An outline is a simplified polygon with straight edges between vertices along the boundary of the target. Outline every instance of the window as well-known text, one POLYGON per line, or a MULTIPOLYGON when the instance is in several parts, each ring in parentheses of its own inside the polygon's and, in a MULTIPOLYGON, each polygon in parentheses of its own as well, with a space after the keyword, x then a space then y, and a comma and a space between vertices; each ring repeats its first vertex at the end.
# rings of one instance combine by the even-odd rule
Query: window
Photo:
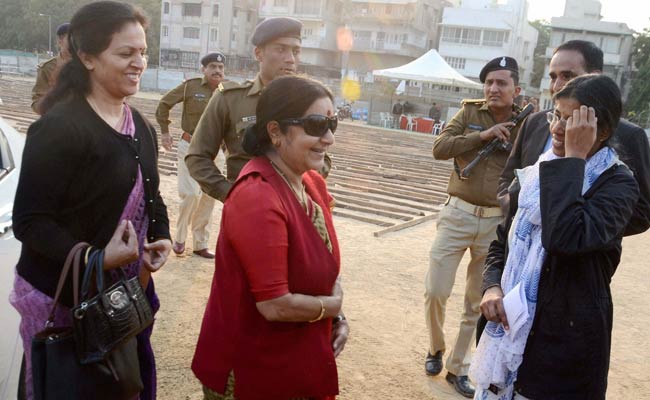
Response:
POLYGON ((236 42, 236 36, 237 32, 235 31, 234 30, 231 34, 231 42, 236 42))
POLYGON ((214 17, 218 17, 219 15, 219 4, 214 4, 213 7, 212 16, 214 17))
POLYGON ((200 35, 200 30, 199 28, 189 27, 184 27, 183 30, 183 37, 187 39, 199 39, 200 35))
POLYGON ((472 44, 480 44, 481 31, 477 29, 472 29, 453 27, 444 27, 442 35, 442 41, 447 42, 455 43, 472 44))
POLYGON ((235 7, 233 10, 233 18, 236 18, 238 14, 238 11, 235 7))
POLYGON ((620 52, 620 45, 621 41, 619 37, 615 37, 611 36, 609 37, 605 37, 604 41, 604 45, 601 49, 606 53, 619 54, 620 52))
POLYGON ((218 40, 218 29, 211 29, 210 34, 210 41, 215 42, 219 41, 218 40))
POLYGON ((199 63, 199 53, 197 52, 190 52, 184 51, 182 52, 181 53, 181 65, 182 67, 191 68, 196 68, 196 67, 199 63))
POLYGON ((162 36, 165 37, 169 36, 169 31, 168 26, 164 26, 166 25, 162 26, 162 36))
POLYGON ((499 31, 485 30, 483 34, 483 46, 501 47, 505 43, 507 43, 508 39, 508 32, 503 31, 499 31))
POLYGON ((461 39, 461 43, 468 44, 480 44, 481 31, 477 29, 464 29, 462 30, 461 39))
POLYGON ((453 57, 444 57, 445 60, 452 68, 457 69, 464 70, 465 68, 466 59, 465 58, 453 57))
POLYGON ((277 7, 281 7, 285 8, 288 7, 288 0, 274 0, 274 6, 277 7))
POLYGON ((183 3, 182 6, 182 16, 200 17, 201 15, 201 8, 203 6, 199 3, 183 3))
POLYGON ((168 2, 164 2, 163 7, 163 13, 165 14, 169 14, 170 8, 170 3, 168 2))
POLYGON ((302 36, 304 37, 308 37, 313 35, 313 28, 305 28, 305 26, 302 30, 302 36))

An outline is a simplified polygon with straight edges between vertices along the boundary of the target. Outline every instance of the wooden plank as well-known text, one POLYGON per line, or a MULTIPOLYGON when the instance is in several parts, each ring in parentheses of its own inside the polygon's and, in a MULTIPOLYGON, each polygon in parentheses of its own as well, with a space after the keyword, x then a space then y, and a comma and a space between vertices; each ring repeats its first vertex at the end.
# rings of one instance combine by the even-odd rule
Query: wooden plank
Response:
POLYGON ((394 232, 414 226, 433 219, 437 218, 438 214, 439 213, 435 213, 403 223, 394 225, 385 229, 378 231, 374 232, 372 236, 380 237, 388 233, 394 232))

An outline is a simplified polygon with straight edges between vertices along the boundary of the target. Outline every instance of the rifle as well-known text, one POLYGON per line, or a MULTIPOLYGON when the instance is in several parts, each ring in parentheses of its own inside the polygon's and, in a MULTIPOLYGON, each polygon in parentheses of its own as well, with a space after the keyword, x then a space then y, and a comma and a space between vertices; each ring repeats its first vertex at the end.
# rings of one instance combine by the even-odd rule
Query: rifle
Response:
MULTIPOLYGON (((498 149, 504 150, 510 152, 513 143, 507 142, 503 142, 497 138, 494 138, 480 150, 475 158, 461 170, 456 168, 459 177, 462 181, 468 179, 473 168, 481 161, 489 156, 494 151, 498 149)), ((534 108, 533 104, 528 104, 522 111, 512 118, 510 122, 516 124, 507 129, 512 130, 517 124, 523 120, 532 112, 534 108)))

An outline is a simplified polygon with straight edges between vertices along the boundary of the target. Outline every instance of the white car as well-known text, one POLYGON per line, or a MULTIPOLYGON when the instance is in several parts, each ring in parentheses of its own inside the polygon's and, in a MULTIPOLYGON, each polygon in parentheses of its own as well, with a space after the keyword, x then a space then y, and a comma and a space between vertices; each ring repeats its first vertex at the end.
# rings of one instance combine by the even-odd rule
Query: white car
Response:
POLYGON ((20 316, 9 303, 8 298, 13 286, 15 266, 20 255, 21 243, 14 237, 12 227, 12 212, 16 188, 17 187, 25 137, 10 126, 0 117, 0 326, 2 330, 0 337, 0 400, 16 399, 18 389, 23 350, 19 332, 20 316))

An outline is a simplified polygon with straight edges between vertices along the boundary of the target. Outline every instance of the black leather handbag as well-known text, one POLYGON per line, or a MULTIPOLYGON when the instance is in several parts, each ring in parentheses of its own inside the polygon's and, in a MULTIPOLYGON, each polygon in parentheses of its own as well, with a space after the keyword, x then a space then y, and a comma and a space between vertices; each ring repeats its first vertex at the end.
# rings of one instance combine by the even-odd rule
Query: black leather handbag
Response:
POLYGON ((115 347, 138 334, 148 327, 153 321, 153 312, 137 276, 128 280, 123 269, 119 268, 120 279, 108 289, 104 289, 103 250, 97 250, 91 254, 83 277, 81 303, 72 309, 75 339, 79 361, 83 364, 93 363, 104 360, 115 347), (95 275, 95 286, 97 293, 94 297, 90 297, 92 275, 95 275))
POLYGON ((82 365, 77 357, 75 332, 72 327, 53 327, 54 316, 60 294, 72 263, 73 265, 73 292, 75 305, 79 303, 79 265, 81 255, 87 244, 79 243, 70 251, 63 268, 58 284, 53 306, 44 330, 36 334, 32 341, 32 354, 33 400, 130 400, 137 396, 143 389, 137 350, 137 341, 134 336, 116 347, 99 362, 82 365))

